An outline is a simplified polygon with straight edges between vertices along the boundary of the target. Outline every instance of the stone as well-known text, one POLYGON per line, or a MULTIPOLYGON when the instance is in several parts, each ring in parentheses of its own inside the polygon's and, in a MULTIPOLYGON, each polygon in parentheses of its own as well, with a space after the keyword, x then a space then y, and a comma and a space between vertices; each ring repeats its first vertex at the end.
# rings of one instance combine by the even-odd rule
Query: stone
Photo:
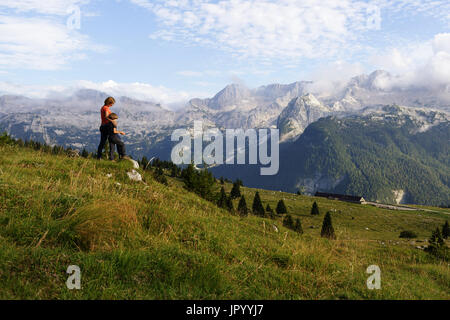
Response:
POLYGON ((129 159, 129 161, 133 163, 134 170, 135 169, 139 169, 140 167, 138 162, 132 159, 129 159))
POLYGON ((134 168, 132 171, 127 173, 128 176, 130 180, 137 182, 142 182, 142 178, 141 174, 139 174, 134 168))

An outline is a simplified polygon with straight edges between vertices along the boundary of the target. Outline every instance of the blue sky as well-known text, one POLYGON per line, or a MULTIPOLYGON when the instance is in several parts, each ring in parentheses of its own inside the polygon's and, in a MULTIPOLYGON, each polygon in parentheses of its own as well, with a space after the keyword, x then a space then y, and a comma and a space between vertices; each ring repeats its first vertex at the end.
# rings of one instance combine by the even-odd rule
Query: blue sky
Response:
POLYGON ((68 93, 77 88, 86 87, 166 103, 181 102, 193 97, 211 96, 231 82, 241 82, 251 87, 272 83, 289 83, 300 80, 341 81, 364 72, 368 73, 376 69, 383 69, 402 76, 401 80, 408 85, 420 82, 447 83, 450 78, 450 3, 446 1, 426 1, 292 0, 239 0, 219 1, 197 0, 118 0, 1 0, 0 5, 0 94, 9 93, 43 97, 54 92, 68 93), (425 80, 418 77, 431 77, 425 80))

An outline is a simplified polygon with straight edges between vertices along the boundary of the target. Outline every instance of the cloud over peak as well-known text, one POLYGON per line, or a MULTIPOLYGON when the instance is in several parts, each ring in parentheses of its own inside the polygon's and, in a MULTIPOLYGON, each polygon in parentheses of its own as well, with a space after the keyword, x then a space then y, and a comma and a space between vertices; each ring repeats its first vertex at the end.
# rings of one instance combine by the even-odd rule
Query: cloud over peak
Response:
POLYGON ((385 54, 372 57, 372 62, 376 67, 392 71, 397 74, 392 77, 386 77, 378 79, 376 85, 383 89, 388 89, 394 87, 400 88, 415 87, 439 88, 446 89, 450 84, 450 33, 442 33, 434 36, 431 40, 421 43, 414 44, 407 47, 399 48, 392 48, 385 54))

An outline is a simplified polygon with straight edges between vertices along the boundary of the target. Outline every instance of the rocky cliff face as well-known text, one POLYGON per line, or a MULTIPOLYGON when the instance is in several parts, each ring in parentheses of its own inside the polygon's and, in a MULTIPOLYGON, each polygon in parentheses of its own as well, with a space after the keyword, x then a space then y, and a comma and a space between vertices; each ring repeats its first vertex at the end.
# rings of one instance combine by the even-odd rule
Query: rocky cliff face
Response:
POLYGON ((281 141, 284 141, 298 137, 306 128, 310 124, 331 113, 331 109, 320 102, 311 94, 308 94, 301 97, 294 98, 282 112, 279 117, 277 122, 277 126, 280 131, 280 135, 281 141))

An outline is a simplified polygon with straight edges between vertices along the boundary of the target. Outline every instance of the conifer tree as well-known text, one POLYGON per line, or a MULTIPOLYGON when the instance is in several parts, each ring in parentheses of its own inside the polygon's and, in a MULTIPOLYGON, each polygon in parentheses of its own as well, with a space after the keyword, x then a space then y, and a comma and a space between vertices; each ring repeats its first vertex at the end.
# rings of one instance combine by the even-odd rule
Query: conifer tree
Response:
POLYGON ((450 236, 450 228, 449 223, 450 222, 446 221, 442 228, 442 235, 443 239, 448 239, 450 236))
POLYGON ((279 200, 279 202, 278 202, 276 210, 277 214, 285 214, 287 213, 287 209, 283 200, 279 200))
POLYGON ((179 169, 175 164, 173 167, 172 165, 171 173, 171 177, 178 177, 179 173, 179 169))
POLYGON ((311 213, 311 215, 318 215, 320 214, 319 209, 319 208, 316 202, 314 202, 312 206, 311 213))
POLYGON ((220 179, 220 184, 223 185, 224 185, 225 181, 224 183, 224 179, 222 176, 220 179))
POLYGON ((299 218, 298 217, 295 221, 294 226, 294 231, 295 231, 300 234, 303 234, 303 230, 301 222, 299 218))
POLYGON ((24 145, 24 144, 23 140, 19 138, 17 141, 17 145, 20 147, 23 147, 24 145))
POLYGON ((159 167, 155 169, 154 175, 155 177, 162 176, 164 173, 163 169, 160 167, 159 167))
POLYGON ((153 174, 156 181, 165 185, 168 185, 168 182, 163 170, 161 167, 159 167, 155 169, 154 174, 153 174))
POLYGON ((266 212, 269 216, 270 218, 274 219, 275 217, 273 209, 270 206, 270 204, 267 204, 266 208, 266 212))
POLYGON ((294 226, 294 222, 291 215, 290 216, 289 214, 285 216, 283 220, 283 225, 288 228, 292 229, 294 226))
POLYGON ((242 195, 239 202, 238 207, 238 213, 242 216, 247 216, 248 214, 248 210, 245 197, 246 196, 242 195))
MULTIPOLYGON (((213 188, 216 182, 214 177, 211 172, 206 169, 198 170, 195 168, 193 162, 189 166, 184 169, 181 173, 181 177, 184 183, 187 190, 194 192, 203 198, 209 201, 214 201, 215 193, 214 195, 213 188)), ((158 161, 156 166, 155 161, 153 163, 153 167, 160 167, 164 165, 163 161, 158 161)), ((166 163, 166 168, 169 165, 166 163)))
POLYGON ((147 169, 147 168, 149 164, 149 162, 146 156, 143 156, 140 162, 142 167, 144 170, 147 169))
POLYGON ((233 212, 234 210, 234 208, 231 196, 229 197, 227 197, 226 200, 226 207, 228 211, 233 212))
POLYGON ((226 208, 227 197, 226 194, 224 187, 222 187, 220 192, 219 199, 217 204, 219 208, 226 208))
POLYGON ((214 177, 211 172, 206 169, 204 169, 197 172, 196 171, 197 179, 197 183, 194 191, 203 198, 207 200, 212 200, 214 197, 213 188, 215 184, 216 181, 214 177))
POLYGON ((432 235, 428 241, 429 243, 428 247, 426 249, 427 252, 431 253, 436 254, 441 250, 444 248, 445 244, 440 231, 437 227, 435 231, 433 231, 432 235))
POLYGON ((336 239, 335 232, 334 234, 334 229, 332 225, 332 221, 330 212, 327 212, 324 219, 321 232, 321 236, 324 237, 331 239, 336 239))
POLYGON ((88 151, 84 148, 83 149, 81 155, 83 158, 88 158, 89 156, 89 155, 88 151))
POLYGON ((232 199, 236 199, 240 197, 241 195, 240 186, 237 181, 233 184, 233 185, 230 195, 232 199))
MULTIPOLYGON (((186 188, 190 191, 194 191, 196 183, 196 172, 193 164, 191 163, 183 170, 181 175, 184 182, 186 188)), ((157 159, 156 159, 155 160, 152 164, 153 167, 156 162, 157 159)))
POLYGON ((262 216, 262 218, 265 214, 265 211, 260 198, 260 196, 258 190, 255 194, 254 200, 253 201, 252 210, 255 215, 262 216))

